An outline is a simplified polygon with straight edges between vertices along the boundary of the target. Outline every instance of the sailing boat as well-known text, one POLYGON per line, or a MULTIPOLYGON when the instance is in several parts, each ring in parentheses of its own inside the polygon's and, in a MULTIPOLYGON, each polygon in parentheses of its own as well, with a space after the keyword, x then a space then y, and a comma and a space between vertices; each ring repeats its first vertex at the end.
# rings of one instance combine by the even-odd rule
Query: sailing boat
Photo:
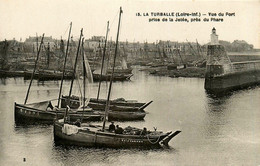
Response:
POLYGON ((117 53, 118 35, 119 37, 120 20, 122 12, 121 6, 120 8, 118 28, 117 35, 115 52, 114 61, 110 82, 107 100, 106 105, 106 112, 104 116, 103 122, 103 126, 85 125, 75 125, 67 123, 64 119, 59 120, 54 122, 54 139, 55 143, 83 146, 92 147, 101 147, 124 148, 143 147, 148 148, 159 147, 161 144, 168 145, 168 142, 175 136, 182 131, 168 132, 165 133, 160 131, 147 131, 146 127, 143 130, 138 128, 128 127, 124 129, 120 132, 112 132, 106 127, 105 127, 107 111, 109 110, 109 104, 113 78, 114 73, 115 61, 117 53))
MULTIPOLYGON (((151 101, 147 103, 141 103, 134 100, 126 100, 122 98, 118 98, 120 99, 110 100, 110 108, 108 112, 108 120, 110 121, 115 120, 122 121, 143 120, 147 113, 143 110, 154 101, 151 101)), ((98 113, 103 115, 105 110, 106 104, 106 100, 102 99, 98 99, 90 98, 89 103, 88 101, 88 106, 93 109, 94 112, 98 113)), ((80 103, 79 98, 78 96, 71 96, 70 108, 77 109, 80 107, 80 103)), ((61 102, 61 108, 66 108, 67 106, 66 100, 69 96, 63 96, 61 102)))
MULTIPOLYGON (((133 75, 134 74, 130 74, 120 73, 120 72, 114 76, 113 81, 125 81, 130 80, 130 79, 133 75)), ((93 72, 93 80, 95 81, 99 81, 101 77, 102 82, 103 81, 109 81, 109 80, 111 76, 111 74, 110 73, 104 74, 102 76, 98 73, 93 72)))
MULTIPOLYGON (((110 64, 108 58, 105 59, 108 61, 108 64, 104 63, 106 52, 106 46, 107 38, 107 34, 106 35, 105 46, 103 51, 103 55, 101 65, 101 69, 93 72, 93 77, 94 81, 109 81, 111 76, 111 69, 109 69, 110 64)), ((123 57, 121 62, 121 66, 116 68, 114 72, 115 72, 114 74, 113 81, 121 81, 130 80, 130 79, 133 75, 132 73, 132 69, 127 67, 127 64, 125 58, 123 57)), ((107 28, 107 33, 108 33, 109 28, 108 30, 107 28)), ((108 24, 109 26, 109 23, 108 24)))
MULTIPOLYGON (((132 74, 132 70, 134 70, 130 67, 128 67, 126 59, 127 56, 126 55, 125 47, 123 45, 123 52, 124 52, 123 56, 122 56, 120 61, 121 65, 120 67, 120 65, 116 67, 115 68, 114 73, 117 74, 132 74)), ((112 73, 112 69, 108 69, 107 72, 107 73, 111 74, 112 73)))
MULTIPOLYGON (((112 100, 110 102, 110 109, 108 112, 108 119, 111 120, 118 120, 122 121, 131 120, 143 120, 146 115, 146 113, 144 110, 146 107, 152 103, 152 101, 151 101, 147 103, 140 103, 136 101, 128 100, 122 99, 124 98, 118 98, 120 99, 112 100)), ((99 82, 97 97, 96 99, 92 98, 90 100, 88 104, 89 107, 103 115, 105 110, 106 104, 106 100, 102 99, 99 99, 100 88, 102 79, 101 79, 103 72, 105 72, 107 67, 103 67, 107 64, 105 62, 104 64, 106 52, 107 39, 109 28, 109 21, 107 24, 107 29, 104 47, 101 66, 101 76, 99 82)), ((66 101, 70 98, 71 102, 69 103, 69 107, 71 108, 78 109, 80 106, 80 101, 78 96, 70 96, 72 97, 66 96, 62 96, 61 104, 61 108, 66 108, 68 104, 66 101)))
MULTIPOLYGON (((177 43, 175 46, 175 52, 179 57, 180 61, 179 59, 179 62, 175 60, 177 59, 173 60, 176 62, 174 64, 173 62, 167 65, 167 70, 175 70, 184 69, 186 68, 186 64, 183 59, 180 52, 180 47, 177 46, 177 43)), ((175 59, 173 57, 171 58, 175 59)), ((173 54, 171 55, 173 56, 173 54)))
MULTIPOLYGON (((31 76, 31 80, 28 88, 24 104, 17 104, 16 101, 14 105, 15 109, 15 122, 18 124, 28 124, 43 123, 52 124, 54 119, 60 119, 64 117, 64 112, 66 112, 67 108, 59 108, 58 109, 61 96, 62 82, 61 84, 61 85, 58 102, 58 107, 54 107, 52 103, 53 101, 58 99, 44 101, 33 103, 27 104, 27 100, 29 95, 30 89, 36 68, 39 57, 40 52, 43 41, 44 36, 43 34, 41 41, 40 46, 38 50, 34 68, 33 72, 31 76)), ((82 119, 82 121, 91 121, 100 120, 102 116, 102 114, 95 112, 91 109, 89 108, 84 110, 79 108, 75 109, 70 109, 69 107, 70 110, 68 114, 70 117, 70 119, 75 121, 78 119, 82 119)), ((66 63, 66 59, 68 54, 68 50, 71 28, 72 24, 71 23, 69 34, 66 53, 65 58, 64 67, 65 69, 66 63)), ((77 52, 77 57, 79 53, 81 38, 80 39, 79 44, 77 52)), ((88 71, 91 68, 85 68, 89 65, 86 65, 84 70, 88 71)), ((62 81, 63 83, 64 73, 65 71, 63 71, 62 81)), ((75 60, 75 65, 77 62, 77 60, 75 60)), ((81 99, 81 103, 83 103, 82 100, 82 96, 81 99)), ((84 98, 84 103, 86 102, 84 98)), ((91 72, 87 72, 90 73, 91 75, 91 72)), ((82 32, 81 35, 82 37, 82 32)), ((75 76, 75 71, 74 74, 75 76)))

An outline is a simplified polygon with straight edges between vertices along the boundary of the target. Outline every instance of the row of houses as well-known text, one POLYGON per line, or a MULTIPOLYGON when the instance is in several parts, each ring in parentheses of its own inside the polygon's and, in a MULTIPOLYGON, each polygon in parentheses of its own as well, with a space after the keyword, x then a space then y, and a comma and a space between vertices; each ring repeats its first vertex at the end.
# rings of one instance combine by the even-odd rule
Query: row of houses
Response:
MULTIPOLYGON (((153 43, 143 42, 144 43, 136 42, 130 42, 126 41, 122 42, 119 42, 119 47, 122 52, 126 55, 134 56, 143 55, 150 55, 161 56, 158 54, 171 54, 177 51, 176 50, 185 52, 185 51, 189 52, 189 51, 192 46, 196 49, 197 46, 196 43, 179 43, 176 41, 164 41, 160 40, 153 43)), ((24 42, 18 42, 15 40, 13 40, 12 45, 15 45, 14 49, 19 52, 35 53, 40 45, 41 36, 37 37, 33 36, 29 36, 24 42)), ((60 39, 61 40, 55 39, 51 36, 44 36, 42 51, 47 51, 54 52, 58 50, 62 51, 61 55, 64 53, 67 41, 60 39)), ((91 52, 96 53, 100 50, 104 48, 105 42, 105 36, 92 36, 91 38, 84 41, 85 49, 91 52)), ((115 42, 109 40, 107 44, 107 48, 112 48, 112 51, 115 47, 115 42)), ((77 46, 77 41, 72 38, 70 45, 75 51, 77 46)), ((198 51, 190 51, 194 53, 198 51)))

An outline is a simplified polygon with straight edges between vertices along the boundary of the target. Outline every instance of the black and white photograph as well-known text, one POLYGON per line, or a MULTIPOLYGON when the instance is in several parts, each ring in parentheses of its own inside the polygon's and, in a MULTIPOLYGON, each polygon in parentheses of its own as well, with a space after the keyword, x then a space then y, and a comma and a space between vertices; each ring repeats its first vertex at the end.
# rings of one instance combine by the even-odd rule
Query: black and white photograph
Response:
POLYGON ((65 166, 69 165, 86 166, 221 166, 260 166, 260 161, 260 14, 260 0, 233 1, 191 0, 39 0, 0 0, 0 126, 0 166, 65 166))

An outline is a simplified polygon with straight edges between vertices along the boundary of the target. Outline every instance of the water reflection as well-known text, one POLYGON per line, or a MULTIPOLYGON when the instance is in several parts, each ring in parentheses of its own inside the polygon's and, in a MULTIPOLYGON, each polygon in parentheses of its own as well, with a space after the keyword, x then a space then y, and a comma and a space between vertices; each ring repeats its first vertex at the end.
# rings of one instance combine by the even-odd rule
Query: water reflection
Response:
POLYGON ((163 156, 169 154, 175 154, 178 152, 174 150, 176 149, 152 149, 148 150, 130 149, 125 149, 93 148, 71 147, 58 146, 54 146, 52 154, 53 154, 53 159, 59 163, 61 163, 65 165, 72 165, 75 163, 81 163, 82 165, 86 164, 93 165, 91 164, 104 165, 128 165, 132 163, 140 163, 137 165, 147 165, 148 162, 150 164, 149 159, 154 155, 152 154, 158 154, 158 156, 163 156), (144 158, 149 160, 147 160, 143 160, 144 158))
MULTIPOLYGON (((256 105, 254 105, 250 106, 248 102, 245 102, 247 100, 251 100, 255 98, 255 94, 250 94, 256 92, 259 88, 258 86, 254 86, 246 89, 234 91, 227 93, 224 95, 218 96, 210 94, 207 94, 207 98, 206 112, 205 123, 204 127, 206 136, 209 139, 215 139, 215 141, 222 141, 227 135, 239 135, 238 132, 237 126, 244 125, 243 122, 241 123, 238 121, 234 121, 237 117, 234 116, 240 116, 241 114, 245 114, 251 111, 253 111, 257 110, 257 109, 256 105), (241 109, 242 103, 238 102, 243 98, 244 101, 245 99, 243 106, 247 105, 247 109, 241 109), (252 95, 252 98, 249 96, 252 95)), ((245 117, 239 117, 243 119, 245 117)))
POLYGON ((229 118, 228 116, 229 110, 228 111, 230 96, 226 96, 218 97, 214 96, 214 97, 208 95, 207 98, 206 116, 205 121, 204 127, 205 131, 204 133, 207 139, 218 139, 222 137, 223 137, 223 129, 228 122, 229 118))

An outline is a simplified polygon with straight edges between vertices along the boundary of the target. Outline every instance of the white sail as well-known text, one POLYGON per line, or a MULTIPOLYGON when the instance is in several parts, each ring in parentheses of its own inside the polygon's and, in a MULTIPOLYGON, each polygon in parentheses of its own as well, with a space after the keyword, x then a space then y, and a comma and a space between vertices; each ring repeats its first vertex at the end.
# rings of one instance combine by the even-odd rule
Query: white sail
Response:
POLYGON ((127 65, 125 58, 123 56, 122 61, 122 69, 127 69, 128 68, 127 65))
POLYGON ((77 67, 75 77, 75 83, 73 87, 73 95, 78 96, 79 96, 80 106, 81 109, 83 106, 87 106, 90 99, 90 93, 91 89, 90 88, 90 84, 93 83, 93 78, 90 66, 87 58, 84 52, 84 65, 83 62, 83 58, 81 54, 77 64, 77 67), (85 71, 85 104, 83 103, 84 101, 84 69, 85 71))

